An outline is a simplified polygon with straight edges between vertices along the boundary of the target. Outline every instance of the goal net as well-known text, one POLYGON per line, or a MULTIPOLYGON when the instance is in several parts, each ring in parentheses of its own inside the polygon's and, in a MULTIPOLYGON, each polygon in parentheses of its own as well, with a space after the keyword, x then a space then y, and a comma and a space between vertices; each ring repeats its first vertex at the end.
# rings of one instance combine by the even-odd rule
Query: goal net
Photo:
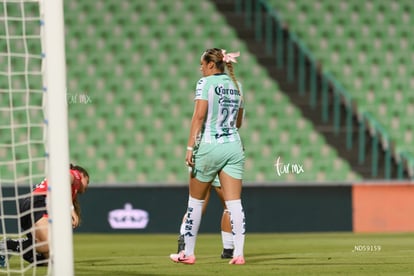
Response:
POLYGON ((41 0, 0 0, 0 232, 0 274, 13 275, 58 275, 56 265, 61 267, 60 275, 73 275, 72 236, 70 224, 70 199, 68 169, 67 114, 65 87, 65 67, 63 21, 63 9, 61 1, 41 0), (38 261, 36 256, 32 262, 23 259, 26 253, 37 255, 34 239, 35 227, 23 231, 20 219, 25 215, 29 215, 33 220, 33 211, 42 211, 31 203, 30 210, 22 213, 19 208, 19 201, 26 197, 33 197, 31 192, 35 185, 39 184, 46 176, 49 181, 47 211, 49 215, 48 233, 49 259, 38 261), (19 242, 18 250, 9 250, 7 245, 10 240, 19 242), (30 246, 23 245, 23 240, 30 238, 33 242, 30 246), (64 237, 62 242, 57 241, 57 231, 64 237), (58 183, 63 185, 54 185, 50 183, 58 183))

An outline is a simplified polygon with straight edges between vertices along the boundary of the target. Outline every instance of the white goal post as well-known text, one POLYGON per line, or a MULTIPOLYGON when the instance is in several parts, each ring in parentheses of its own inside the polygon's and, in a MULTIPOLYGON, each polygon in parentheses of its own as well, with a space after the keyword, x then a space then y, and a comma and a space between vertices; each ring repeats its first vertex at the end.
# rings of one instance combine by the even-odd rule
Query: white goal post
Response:
POLYGON ((48 209, 51 223, 50 239, 51 243, 50 248, 51 252, 50 256, 51 260, 52 275, 56 275, 69 276, 74 275, 73 260, 73 242, 71 222, 71 193, 69 183, 69 155, 67 102, 66 99, 66 61, 65 52, 63 0, 42 0, 40 5, 43 18, 42 36, 44 51, 44 88, 47 95, 46 106, 47 134, 47 158, 48 178, 50 187, 48 197, 50 204, 48 209))
MULTIPOLYGON (((66 90, 66 69, 63 0, 0 0, 0 221, 1 239, 25 236, 19 229, 8 233, 9 225, 11 221, 20 227, 18 208, 19 201, 24 195, 20 194, 21 187, 27 189, 39 183, 39 177, 47 177, 49 186, 47 209, 49 216, 49 244, 50 256, 47 270, 49 275, 70 276, 74 275, 73 240, 71 218, 71 193, 69 181, 69 154, 67 97, 66 90), (15 213, 7 213, 8 208, 12 205, 15 213), (3 189, 10 191, 13 195, 7 192, 3 194, 3 189)), ((26 276, 29 268, 36 275, 36 263, 28 267, 22 262, 11 261, 0 270, 0 274, 15 275, 19 273, 26 276)), ((11 256, 18 254, 13 252, 11 256)))

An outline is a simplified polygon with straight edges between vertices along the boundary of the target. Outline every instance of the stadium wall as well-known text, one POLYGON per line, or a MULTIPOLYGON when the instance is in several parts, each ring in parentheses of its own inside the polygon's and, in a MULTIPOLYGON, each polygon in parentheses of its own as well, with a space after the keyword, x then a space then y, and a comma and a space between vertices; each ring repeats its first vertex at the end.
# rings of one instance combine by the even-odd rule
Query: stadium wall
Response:
MULTIPOLYGON (((352 231, 352 188, 348 186, 301 186, 289 187, 285 186, 263 186, 245 187, 243 193, 243 202, 247 220, 247 232, 309 232, 334 231, 352 231)), ((84 219, 82 225, 77 231, 82 232, 115 232, 136 233, 141 232, 164 233, 178 233, 180 223, 186 207, 188 195, 188 187, 123 187, 99 187, 89 189, 87 194, 81 197, 81 201, 84 219)), ((208 233, 216 233, 220 231, 220 222, 222 211, 222 206, 217 196, 213 190, 209 205, 203 219, 200 231, 208 233)))
MULTIPOLYGON (((414 220, 412 215, 414 211, 414 186, 409 183, 357 183, 353 185, 344 183, 331 185, 325 184, 314 185, 280 184, 274 186, 252 185, 243 188, 243 202, 247 220, 247 232, 319 232, 342 231, 367 232, 414 232, 414 220)), ((184 186, 177 187, 153 186, 146 187, 114 185, 110 186, 90 187, 87 193, 80 196, 83 220, 81 226, 75 232, 94 233, 177 233, 181 219, 185 211, 188 194, 188 189, 184 186)), ((206 233, 216 233, 220 231, 220 223, 222 207, 217 196, 213 190, 208 208, 201 225, 200 231, 206 233)), ((7 232, 16 232, 18 225, 16 218, 12 217, 6 220, 7 232)), ((15 203, 10 202, 4 205, 5 213, 10 214, 17 214, 15 203)), ((14 193, 14 187, 2 187, 3 196, 8 196, 14 193)))

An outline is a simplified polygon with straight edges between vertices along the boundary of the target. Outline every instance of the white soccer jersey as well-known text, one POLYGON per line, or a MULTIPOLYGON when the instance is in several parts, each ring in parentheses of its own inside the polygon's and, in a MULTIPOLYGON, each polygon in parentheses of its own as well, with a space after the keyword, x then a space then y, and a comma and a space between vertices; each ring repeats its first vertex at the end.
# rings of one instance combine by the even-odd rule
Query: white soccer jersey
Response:
POLYGON ((225 143, 240 140, 240 138, 236 126, 236 122, 239 109, 243 107, 242 96, 243 94, 241 85, 239 82, 238 85, 240 90, 239 92, 232 80, 227 74, 223 73, 201 78, 197 83, 195 95, 195 100, 208 100, 208 110, 202 131, 202 141, 208 143, 225 143))

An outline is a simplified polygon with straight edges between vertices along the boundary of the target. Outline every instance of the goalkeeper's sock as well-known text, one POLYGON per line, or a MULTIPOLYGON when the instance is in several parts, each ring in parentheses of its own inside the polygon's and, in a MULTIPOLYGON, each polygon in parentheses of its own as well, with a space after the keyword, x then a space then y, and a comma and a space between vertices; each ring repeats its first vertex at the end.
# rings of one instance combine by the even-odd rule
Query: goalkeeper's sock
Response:
POLYGON ((33 250, 30 250, 24 254, 23 255, 23 259, 28 262, 31 263, 35 262, 36 260, 37 266, 42 266, 46 264, 47 265, 45 261, 48 259, 42 254, 40 253, 33 254, 33 250))
POLYGON ((231 224, 232 228, 234 244, 234 252, 233 257, 243 256, 244 245, 245 235, 245 217, 240 198, 239 200, 234 200, 226 201, 226 206, 230 213, 231 224))
POLYGON ((29 251, 23 254, 23 259, 26 261, 30 263, 33 263, 34 261, 34 257, 33 250, 29 250, 29 251))
POLYGON ((20 252, 20 244, 19 240, 13 239, 7 239, 6 243, 7 245, 7 249, 10 250, 17 252, 20 252))
POLYGON ((189 196, 188 207, 187 212, 184 219, 184 227, 185 255, 190 256, 194 255, 194 250, 197 236, 199 228, 201 222, 202 212, 202 207, 205 200, 199 200, 189 196))
MULTIPOLYGON (((28 237, 20 239, 9 239, 6 241, 7 245, 7 249, 17 252, 22 252, 26 250, 28 248, 33 245, 33 240, 31 236, 28 236, 28 237)), ((39 253, 34 254, 33 249, 27 251, 27 252, 23 254, 23 259, 28 262, 32 263, 36 261, 38 264, 38 266, 47 265, 46 261, 47 259, 43 254, 39 253)))
POLYGON ((25 238, 21 239, 9 239, 5 242, 7 242, 7 247, 8 249, 16 252, 20 252, 24 250, 33 244, 33 242, 31 238, 25 238))
MULTIPOLYGON (((31 235, 23 239, 17 240, 16 240, 18 243, 16 252, 17 251, 22 252, 33 245, 33 239, 31 235), (21 243, 21 247, 20 245, 21 243)), ((34 256, 33 249, 29 249, 26 253, 23 254, 23 259, 29 262, 29 263, 33 263, 34 261, 34 256)))

